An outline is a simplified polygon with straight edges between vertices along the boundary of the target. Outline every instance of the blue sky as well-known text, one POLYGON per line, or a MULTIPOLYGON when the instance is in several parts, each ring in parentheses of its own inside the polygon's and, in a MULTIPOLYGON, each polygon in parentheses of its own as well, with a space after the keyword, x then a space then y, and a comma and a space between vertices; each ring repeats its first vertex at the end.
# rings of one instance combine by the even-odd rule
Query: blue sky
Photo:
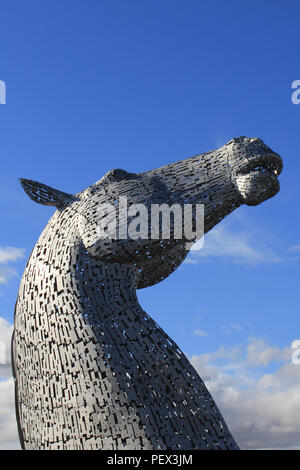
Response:
MULTIPOLYGON (((244 447, 257 447, 264 435, 250 434, 238 424, 226 393, 240 394, 236 407, 248 416, 255 415, 254 401, 259 397, 274 398, 274 386, 286 391, 286 396, 276 395, 279 403, 289 400, 291 409, 283 408, 276 418, 282 425, 273 440, 264 443, 265 447, 299 447, 300 443, 296 419, 300 421, 300 396, 294 393, 300 382, 298 367, 290 364, 289 346, 294 339, 300 338, 299 319, 299 271, 300 249, 298 198, 299 193, 300 155, 299 129, 300 105, 291 103, 292 82, 300 78, 298 45, 300 5, 295 1, 239 1, 119 0, 105 1, 12 0, 1 2, 0 49, 1 53, 0 76, 7 86, 6 105, 0 105, 0 149, 1 153, 0 194, 1 231, 0 244, 0 315, 7 331, 11 322, 19 282, 27 259, 39 235, 53 212, 51 208, 36 205, 23 193, 17 177, 34 179, 67 192, 78 192, 102 177, 111 168, 121 168, 134 172, 144 171, 219 147, 236 136, 260 137, 284 159, 284 170, 280 177, 281 191, 276 197, 256 207, 242 207, 226 219, 206 238, 203 252, 190 254, 186 263, 161 284, 138 292, 141 304, 193 360, 199 371, 211 386, 213 394, 244 447), (273 380, 272 391, 259 381, 273 380)), ((3 440, 0 429, 0 447, 14 447, 12 416, 2 417, 0 404, 0 425, 3 429, 3 440), (6 441, 5 425, 12 429, 10 441, 6 441)), ((1 379, 9 394, 9 372, 1 379)), ((266 430, 273 418, 271 409, 266 420, 266 430)))

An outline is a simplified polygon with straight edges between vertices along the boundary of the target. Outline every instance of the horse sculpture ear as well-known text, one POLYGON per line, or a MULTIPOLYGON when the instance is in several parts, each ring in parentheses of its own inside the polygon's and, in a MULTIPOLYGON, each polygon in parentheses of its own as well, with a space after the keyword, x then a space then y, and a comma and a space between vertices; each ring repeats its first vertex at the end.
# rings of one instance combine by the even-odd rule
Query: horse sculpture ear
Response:
POLYGON ((31 199, 35 202, 43 205, 54 206, 58 208, 62 208, 67 205, 75 201, 79 201, 79 198, 71 194, 66 193, 55 189, 51 187, 38 182, 22 178, 20 178, 20 182, 24 190, 31 199))

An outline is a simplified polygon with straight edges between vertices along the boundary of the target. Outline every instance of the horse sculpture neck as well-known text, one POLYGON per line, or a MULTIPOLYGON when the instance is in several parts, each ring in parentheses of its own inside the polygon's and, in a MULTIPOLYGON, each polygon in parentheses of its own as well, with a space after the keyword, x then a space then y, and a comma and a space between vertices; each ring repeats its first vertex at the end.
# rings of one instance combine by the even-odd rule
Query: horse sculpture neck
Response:
POLYGON ((92 257, 83 246, 76 229, 76 214, 61 213, 57 211, 48 224, 33 251, 23 276, 16 308, 14 348, 18 358, 15 376, 30 384, 33 393, 28 394, 26 387, 17 386, 18 418, 23 447, 29 449, 171 449, 236 448, 236 444, 206 387, 178 347, 156 323, 140 307, 135 293, 139 273, 136 267, 124 264, 105 264, 92 257), (66 232, 71 223, 65 223, 69 216, 74 217, 73 230, 66 232))
MULTIPOLYGON (((212 398, 191 364, 173 341, 142 309, 137 300, 136 289, 154 285, 169 276, 183 261, 187 253, 187 243, 199 239, 241 204, 256 206, 279 192, 278 176, 282 168, 282 158, 257 138, 240 137, 232 140, 219 149, 142 173, 130 173, 119 169, 109 171, 103 178, 79 193, 69 194, 35 181, 22 179, 21 184, 31 199, 40 204, 55 206, 58 210, 51 219, 34 249, 24 273, 16 305, 12 360, 16 386, 17 419, 23 448, 42 449, 203 449, 238 448, 212 398), (125 225, 127 237, 116 235, 113 223, 104 236, 101 228, 107 219, 101 208, 105 205, 109 220, 115 219, 115 207, 121 208, 121 198, 126 197, 128 204, 148 219, 148 211, 153 204, 182 209, 185 205, 204 204, 204 230, 191 235, 175 236, 175 229, 186 224, 174 217, 169 220, 170 234, 149 238, 154 224, 147 222, 144 236, 131 236, 126 219, 136 213, 118 211, 119 228, 125 225)), ((191 230, 199 219, 196 208, 191 208, 189 225, 191 230)))

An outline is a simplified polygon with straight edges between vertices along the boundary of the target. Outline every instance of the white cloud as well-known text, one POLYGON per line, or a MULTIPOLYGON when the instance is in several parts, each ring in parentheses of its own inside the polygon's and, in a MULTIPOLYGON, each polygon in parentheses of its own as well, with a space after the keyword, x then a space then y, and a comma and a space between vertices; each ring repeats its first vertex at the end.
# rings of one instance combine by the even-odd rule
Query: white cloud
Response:
POLYGON ((231 323, 230 325, 231 329, 237 332, 239 332, 243 330, 243 327, 239 324, 235 323, 231 323))
POLYGON ((24 249, 12 247, 3 247, 5 248, 0 248, 0 263, 3 263, 12 262, 24 257, 24 249))
POLYGON ((249 265, 256 265, 265 262, 276 262, 280 261, 280 257, 277 256, 275 252, 265 246, 261 240, 259 243, 255 233, 248 230, 237 230, 229 225, 220 224, 204 236, 204 244, 202 249, 197 250, 197 244, 202 242, 201 240, 194 245, 194 249, 190 253, 190 257, 185 261, 188 263, 194 263, 204 258, 213 257, 218 257, 230 259, 234 262, 249 265))
POLYGON ((200 329, 196 329, 193 331, 193 335, 201 337, 206 337, 210 335, 206 332, 200 329))
POLYGON ((7 321, 2 317, 0 317, 0 381, 3 377, 7 377, 7 369, 10 365, 11 361, 11 338, 13 330, 13 325, 7 321))
POLYGON ((14 382, 12 377, 4 381, 0 381, 0 450, 16 449, 20 449, 15 415, 14 392, 14 382))
MULTIPOLYGON (((15 415, 14 394, 14 390, 11 367, 11 337, 14 326, 2 317, 0 317, 0 449, 20 449, 15 415)), ((24 250, 19 248, 9 247, 0 248, 0 263, 5 265, 0 267, 0 284, 7 283, 13 277, 17 275, 16 270, 5 264, 17 261, 19 259, 24 257, 24 250)))
POLYGON ((16 270, 8 266, 5 267, 1 268, 0 269, 0 284, 6 284, 9 280, 17 275, 17 274, 16 270))
POLYGON ((192 356, 191 361, 213 396, 225 419, 229 428, 242 449, 261 449, 265 448, 282 449, 300 449, 300 365, 295 365, 290 361, 292 350, 270 345, 262 339, 251 337, 247 345, 228 349, 223 347, 211 354, 192 356), (276 370, 272 372, 262 372, 260 369, 273 361, 282 361, 276 370))
POLYGON ((250 266, 254 266, 264 263, 294 262, 299 260, 300 244, 295 244, 288 247, 279 245, 279 240, 274 237, 274 234, 266 233, 262 227, 256 226, 254 222, 242 213, 238 212, 220 223, 210 231, 200 240, 193 245, 183 264, 196 264, 201 261, 218 258, 236 263, 250 266))
POLYGON ((293 245, 289 247, 289 251, 291 252, 295 252, 296 253, 300 252, 300 244, 296 244, 298 245, 293 245))
POLYGON ((229 335, 233 332, 238 333, 242 331, 243 331, 243 326, 239 325, 241 324, 233 323, 229 324, 231 325, 221 325, 220 329, 227 335, 229 335))
POLYGON ((0 316, 0 395, 0 449, 20 449, 15 414, 14 391, 14 386, 11 368, 11 337, 13 329, 13 325, 0 316), (5 352, 5 362, 2 357, 3 349, 5 352))
POLYGON ((17 271, 5 263, 14 262, 21 258, 23 258, 25 250, 21 248, 9 247, 0 248, 0 264, 6 264, 0 268, 0 284, 6 284, 9 280, 17 275, 17 271))
POLYGON ((289 348, 282 350, 278 347, 269 345, 264 339, 251 337, 248 345, 246 349, 247 351, 247 365, 252 366, 256 366, 267 365, 274 361, 277 362, 287 359, 291 359, 291 349, 289 348))

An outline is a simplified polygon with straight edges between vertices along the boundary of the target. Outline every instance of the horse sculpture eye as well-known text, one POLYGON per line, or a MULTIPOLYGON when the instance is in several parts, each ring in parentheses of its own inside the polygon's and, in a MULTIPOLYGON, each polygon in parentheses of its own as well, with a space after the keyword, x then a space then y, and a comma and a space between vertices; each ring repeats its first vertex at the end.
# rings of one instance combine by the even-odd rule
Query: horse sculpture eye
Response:
POLYGON ((109 175, 119 181, 124 180, 133 179, 137 179, 137 175, 135 173, 131 173, 126 171, 122 169, 114 169, 109 172, 109 175))
POLYGON ((127 172, 125 170, 119 169, 113 169, 115 170, 111 170, 111 172, 112 176, 117 177, 122 177, 126 176, 127 172))

